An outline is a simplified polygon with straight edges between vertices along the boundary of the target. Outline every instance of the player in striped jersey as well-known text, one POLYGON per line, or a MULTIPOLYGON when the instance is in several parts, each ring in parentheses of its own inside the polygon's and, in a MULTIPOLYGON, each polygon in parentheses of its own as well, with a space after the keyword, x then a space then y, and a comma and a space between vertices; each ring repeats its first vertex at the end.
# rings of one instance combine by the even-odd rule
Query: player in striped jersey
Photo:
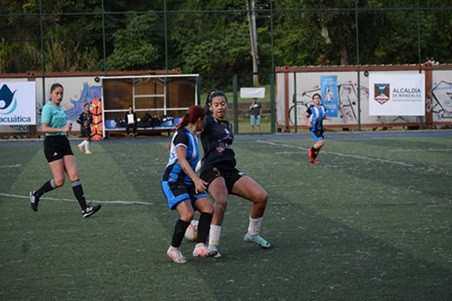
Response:
POLYGON ((314 104, 309 107, 306 112, 303 118, 309 128, 311 136, 312 136, 315 142, 313 146, 308 150, 308 156, 311 163, 317 164, 320 162, 316 159, 321 149, 324 145, 324 137, 323 135, 324 131, 323 124, 323 120, 331 121, 330 117, 326 116, 326 108, 321 102, 321 97, 319 93, 315 93, 312 98, 314 104))
POLYGON ((171 244, 167 252, 168 257, 175 262, 181 264, 186 263, 186 259, 179 250, 182 241, 187 228, 194 216, 195 209, 201 213, 198 225, 198 235, 195 248, 193 254, 193 258, 204 257, 207 255, 207 248, 205 244, 208 236, 213 212, 213 206, 208 199, 206 192, 207 183, 200 179, 195 172, 195 169, 200 157, 197 136, 195 134, 203 129, 206 114, 204 108, 200 106, 192 106, 182 118, 180 122, 175 129, 175 133, 170 144, 170 153, 169 160, 162 177, 161 184, 162 189, 167 199, 169 208, 178 211, 180 216, 176 223, 172 238, 171 244))

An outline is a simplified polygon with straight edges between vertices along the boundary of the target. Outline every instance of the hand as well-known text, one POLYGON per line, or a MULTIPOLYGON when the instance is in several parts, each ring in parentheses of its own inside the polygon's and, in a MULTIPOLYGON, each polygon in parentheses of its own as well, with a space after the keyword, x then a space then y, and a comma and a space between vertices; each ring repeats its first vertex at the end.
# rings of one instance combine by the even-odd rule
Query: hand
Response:
POLYGON ((195 187, 195 192, 198 193, 202 193, 206 191, 206 186, 207 188, 208 183, 199 178, 194 181, 195 187))
POLYGON ((69 124, 68 122, 64 128, 63 127, 63 132, 70 132, 72 129, 72 124, 70 121, 69 124))

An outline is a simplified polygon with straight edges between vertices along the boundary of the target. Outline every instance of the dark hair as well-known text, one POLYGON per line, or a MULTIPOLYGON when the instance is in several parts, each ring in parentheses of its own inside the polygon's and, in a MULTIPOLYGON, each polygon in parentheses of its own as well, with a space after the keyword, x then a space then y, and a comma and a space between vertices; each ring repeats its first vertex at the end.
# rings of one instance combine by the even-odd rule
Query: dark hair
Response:
POLYGON ((212 99, 218 96, 223 96, 227 103, 227 98, 225 94, 221 91, 216 89, 213 89, 209 91, 207 95, 206 104, 207 105, 212 103, 212 99))
POLYGON ((176 131, 181 128, 186 126, 189 123, 194 123, 200 118, 205 118, 206 114, 206 112, 204 108, 200 106, 196 105, 194 105, 189 108, 186 113, 181 119, 179 123, 176 125, 174 130, 176 131))
POLYGON ((89 107, 90 105, 90 103, 86 103, 85 102, 84 107, 88 105, 89 107))
POLYGON ((320 99, 322 99, 320 94, 318 93, 314 93, 316 94, 313 94, 312 98, 313 100, 315 96, 319 96, 320 99))
POLYGON ((59 83, 55 83, 51 85, 50 92, 53 92, 56 88, 60 87, 63 88, 63 86, 59 83))

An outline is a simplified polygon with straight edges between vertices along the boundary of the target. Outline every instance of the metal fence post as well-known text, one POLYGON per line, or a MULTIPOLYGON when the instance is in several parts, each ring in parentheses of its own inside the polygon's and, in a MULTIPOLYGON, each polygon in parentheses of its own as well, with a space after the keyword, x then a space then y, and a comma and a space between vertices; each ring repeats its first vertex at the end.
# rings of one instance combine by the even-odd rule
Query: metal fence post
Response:
POLYGON ((234 134, 238 134, 239 133, 238 124, 238 82, 238 77, 236 73, 233 77, 233 95, 234 113, 234 134))
MULTIPOLYGON (((296 74, 296 72, 294 72, 294 86, 293 99, 294 117, 294 121, 295 133, 297 133, 298 132, 297 127, 298 123, 297 108, 297 99, 296 101, 297 91, 296 74)), ((290 111, 289 113, 289 120, 290 118, 290 111)))
POLYGON ((271 123, 271 133, 274 134, 275 134, 276 130, 276 119, 275 100, 275 84, 274 75, 273 71, 270 75, 270 103, 271 123))

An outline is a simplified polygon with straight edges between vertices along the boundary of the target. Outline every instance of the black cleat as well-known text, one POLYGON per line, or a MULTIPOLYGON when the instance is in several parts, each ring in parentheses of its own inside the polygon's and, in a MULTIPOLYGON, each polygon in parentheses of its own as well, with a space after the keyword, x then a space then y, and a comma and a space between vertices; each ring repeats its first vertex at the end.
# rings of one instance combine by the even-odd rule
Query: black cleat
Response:
POLYGON ((84 210, 82 212, 83 218, 86 218, 90 216, 100 210, 101 206, 100 203, 99 205, 93 206, 94 207, 89 206, 84 210))
POLYGON ((39 197, 35 195, 35 191, 31 191, 33 192, 30 192, 30 203, 31 207, 34 212, 37 212, 38 210, 39 197))

